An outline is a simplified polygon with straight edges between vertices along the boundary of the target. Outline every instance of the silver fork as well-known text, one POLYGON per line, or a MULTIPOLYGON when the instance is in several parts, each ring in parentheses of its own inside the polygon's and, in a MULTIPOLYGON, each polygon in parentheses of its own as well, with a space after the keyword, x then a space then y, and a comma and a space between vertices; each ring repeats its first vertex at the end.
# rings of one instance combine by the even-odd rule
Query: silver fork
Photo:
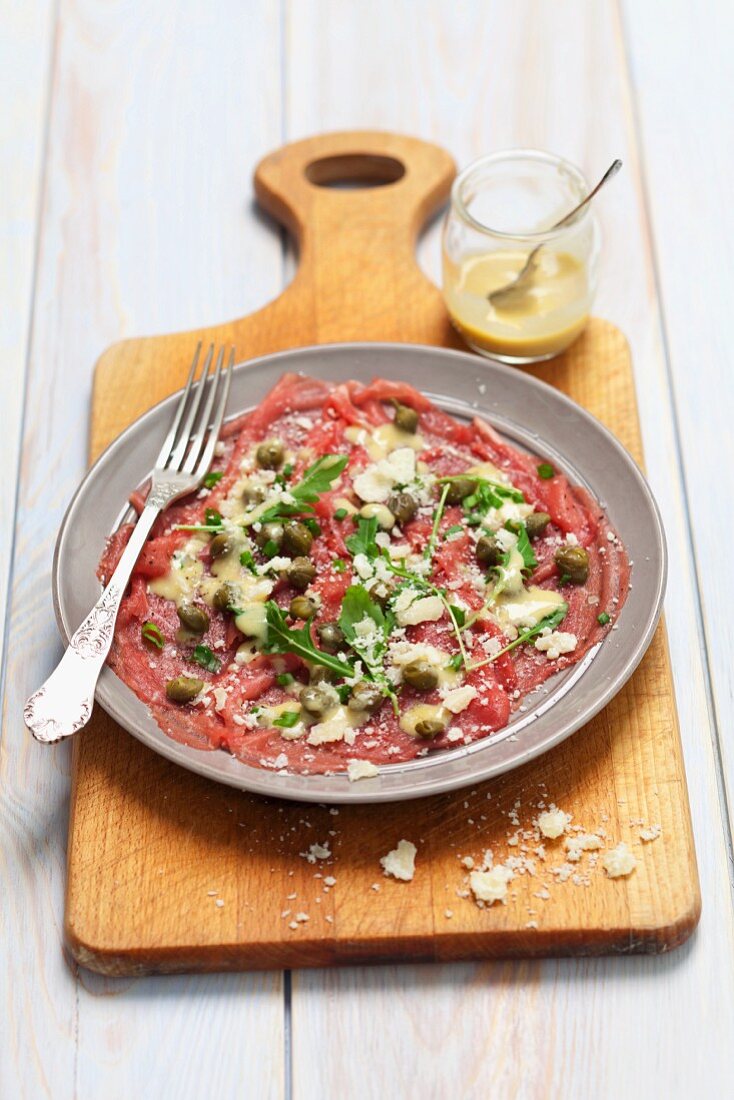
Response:
POLYGON ((223 368, 225 347, 219 349, 214 370, 210 373, 215 348, 210 346, 198 381, 194 382, 201 350, 198 344, 184 390, 165 441, 157 458, 146 503, 116 568, 98 601, 74 634, 59 664, 49 678, 28 700, 24 709, 25 723, 38 741, 52 743, 74 734, 88 722, 92 712, 96 684, 111 646, 118 612, 136 562, 158 515, 172 503, 198 487, 209 469, 225 411, 234 360, 234 349, 230 350, 227 367, 223 368))

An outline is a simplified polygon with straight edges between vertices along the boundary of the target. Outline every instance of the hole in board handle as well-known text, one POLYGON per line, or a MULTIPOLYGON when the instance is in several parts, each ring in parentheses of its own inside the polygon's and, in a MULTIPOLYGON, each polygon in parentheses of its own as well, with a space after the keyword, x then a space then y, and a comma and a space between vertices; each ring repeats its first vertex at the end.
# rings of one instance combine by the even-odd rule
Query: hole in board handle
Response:
POLYGON ((405 174, 405 166, 397 159, 386 156, 367 154, 346 154, 320 158, 307 165, 305 169, 306 178, 316 186, 335 189, 365 189, 383 186, 398 182, 405 174))

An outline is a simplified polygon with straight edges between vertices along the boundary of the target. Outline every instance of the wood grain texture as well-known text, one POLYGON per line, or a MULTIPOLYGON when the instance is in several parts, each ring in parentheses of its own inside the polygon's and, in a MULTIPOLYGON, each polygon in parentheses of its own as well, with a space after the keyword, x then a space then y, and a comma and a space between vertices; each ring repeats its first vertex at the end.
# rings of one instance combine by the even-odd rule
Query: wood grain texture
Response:
MULTIPOLYGON (((193 5, 61 1, 57 23, 37 5, 14 5, 19 15, 3 22, 2 47, 22 68, 0 70, 27 77, 2 103, 34 110, 45 79, 50 80, 50 113, 15 136, 30 148, 48 131, 19 484, 17 534, 7 642, 0 767, 0 864, 2 871, 0 953, 3 1024, 0 1028, 0 1097, 61 1100, 173 1095, 192 1100, 213 1091, 275 1098, 284 1095, 284 998, 280 973, 169 979, 164 989, 151 980, 115 981, 80 973, 62 949, 63 902, 71 753, 65 749, 47 755, 29 739, 20 719, 24 698, 48 675, 61 652, 50 595, 50 562, 61 516, 86 466, 91 366, 100 349, 127 329, 176 328, 254 305, 282 286, 282 250, 265 222, 243 216, 243 179, 231 166, 250 166, 280 138, 279 4, 230 11, 226 36, 207 10, 193 5), (13 44, 8 31, 19 20, 25 37, 13 44), (212 80, 212 58, 222 67, 212 80), (256 91, 260 111, 249 111, 256 91)), ((20 427, 19 414, 6 399, 16 381, 4 359, 1 446, 20 427)), ((29 269, 26 261, 17 269, 18 293, 29 269)), ((8 150, 20 164, 21 143, 8 150)))
MULTIPOLYGON (((101 715, 76 743, 69 850, 66 929, 71 950, 79 963, 107 973, 289 965, 300 966, 389 957, 449 959, 504 955, 666 951, 685 940, 697 922, 700 904, 669 663, 662 627, 633 680, 582 733, 534 764, 491 784, 413 804, 340 808, 336 818, 325 808, 273 803, 219 789, 155 758, 101 715), (613 883, 600 877, 595 889, 568 888, 547 904, 532 935, 526 928, 538 883, 528 876, 517 881, 512 904, 488 912, 463 899, 450 921, 443 914, 462 882, 457 853, 506 850, 507 815, 518 800, 537 801, 545 788, 547 799, 571 807, 588 829, 603 824, 616 839, 637 840, 629 821, 660 822, 664 836, 646 849, 640 870, 627 882, 613 883), (386 883, 378 895, 371 887, 379 873, 379 857, 417 828, 423 872, 409 888, 386 883), (338 889, 324 896, 313 866, 298 855, 331 834, 338 889), (311 919, 294 930, 282 912, 306 911, 311 919), (224 905, 216 910, 209 889, 220 890, 224 905)), ((455 343, 439 293, 416 268, 413 256, 415 237, 436 204, 446 197, 454 172, 450 158, 435 146, 392 135, 353 133, 310 139, 282 149, 262 161, 254 176, 260 200, 296 234, 302 266, 282 296, 264 309, 223 329, 197 331, 196 339, 225 339, 255 355, 277 347, 362 337, 455 343), (346 154, 354 172, 392 156, 407 168, 403 179, 375 189, 355 191, 319 187, 305 181, 308 167, 346 154)), ((187 334, 122 342, 106 351, 97 367, 93 410, 93 456, 152 400, 182 384, 195 336, 187 334)), ((626 341, 613 326, 595 320, 580 341, 560 360, 532 371, 580 400, 614 430, 639 462, 642 452, 626 341)))
MULTIPOLYGON (((413 3, 377 0, 362 10, 333 1, 288 3, 285 134, 294 139, 323 127, 393 126, 443 143, 461 165, 489 151, 527 145, 564 153, 592 175, 618 154, 626 166, 597 208, 603 235, 602 273, 596 310, 616 323, 630 339, 648 474, 664 516, 670 555, 670 577, 666 610, 704 903, 698 932, 681 951, 658 959, 575 960, 443 966, 303 971, 293 975, 292 1008, 294 1096, 409 1094, 416 1081, 431 1094, 508 1098, 622 1096, 644 1100, 664 1093, 677 1098, 708 1090, 732 1091, 732 1072, 726 1050, 734 1027, 734 983, 720 964, 734 952, 731 880, 707 693, 705 643, 698 624, 690 534, 679 468, 680 454, 669 385, 634 122, 635 87, 629 82, 616 2, 568 0, 563 5, 527 0, 507 4, 423 2, 418 19, 413 3)), ((689 31, 681 31, 689 67, 672 66, 666 42, 673 23, 653 5, 628 4, 648 28, 642 40, 631 26, 638 84, 644 92, 646 72, 661 108, 643 154, 658 149, 652 211, 670 210, 669 194, 686 190, 687 162, 676 136, 681 73, 708 67, 707 52, 690 49, 704 32, 724 45, 728 7, 719 1, 706 7, 684 4, 689 31)), ((718 89, 704 99, 695 80, 688 80, 684 116, 694 128, 726 108, 718 89)), ((422 267, 436 280, 440 273, 438 226, 418 244, 422 267)), ((723 388, 709 355, 694 359, 702 391, 723 388)), ((681 283, 688 265, 679 257, 680 223, 664 222, 681 283)), ((689 317, 692 292, 682 287, 667 309, 689 317)), ((708 638, 726 668, 732 655, 715 633, 708 638)), ((714 519, 718 513, 708 493, 699 493, 698 505, 714 519)), ((703 208, 696 219, 679 210, 694 234, 703 208)), ((716 206, 704 204, 707 217, 717 224, 716 206)), ((685 339, 694 343, 701 335, 693 324, 685 339)), ((717 146, 724 171, 727 164, 725 143, 717 146)))

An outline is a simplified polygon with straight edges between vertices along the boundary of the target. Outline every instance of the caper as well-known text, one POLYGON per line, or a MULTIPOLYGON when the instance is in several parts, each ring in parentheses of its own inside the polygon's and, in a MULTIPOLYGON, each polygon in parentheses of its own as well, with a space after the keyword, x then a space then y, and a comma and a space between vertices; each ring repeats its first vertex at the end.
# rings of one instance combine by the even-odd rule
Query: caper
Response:
POLYGON ((316 605, 314 601, 306 596, 300 595, 292 599, 289 608, 289 612, 292 617, 305 620, 311 618, 316 610, 316 605))
POLYGON ((310 530, 303 523, 296 521, 290 521, 285 524, 281 547, 283 553, 291 557, 308 555, 313 542, 313 536, 310 530))
POLYGON ((416 410, 393 399, 393 404, 395 408, 394 423, 395 427, 405 432, 413 434, 416 433, 419 421, 419 415, 416 410))
POLYGON ((230 552, 232 548, 232 543, 228 534, 221 532, 213 537, 209 544, 210 553, 212 558, 216 558, 224 555, 230 552))
POLYGON ((442 484, 448 485, 448 490, 446 496, 446 503, 453 505, 460 504, 466 497, 471 495, 475 491, 477 484, 476 480, 461 476, 457 476, 442 484))
POLYGON ((333 622, 327 622, 322 624, 317 628, 317 632, 321 646, 326 652, 334 654, 344 647, 345 641, 345 636, 338 624, 333 622))
POLYGON ((259 445, 256 452, 256 459, 259 466, 268 469, 277 469, 283 462, 285 455, 285 451, 283 445, 276 440, 268 440, 259 445))
POLYGON ((408 493, 404 492, 398 492, 391 495, 387 502, 388 509, 394 516, 397 523, 401 526, 403 526, 415 517, 418 507, 418 503, 414 497, 408 493))
POLYGON ((339 673, 334 670, 318 665, 311 667, 309 678, 311 684, 332 683, 338 680, 340 677, 339 673))
POLYGON ((243 486, 242 493, 242 501, 246 504, 257 504, 262 503, 266 496, 266 492, 263 486, 253 484, 248 482, 243 486))
POLYGON ((589 560, 588 550, 580 546, 566 544, 559 548, 554 555, 555 562, 562 576, 567 577, 570 582, 577 585, 584 584, 588 578, 589 560))
POLYGON ((182 626, 194 634, 202 634, 206 632, 210 624, 209 616, 204 611, 192 604, 188 603, 182 603, 177 609, 177 613, 182 626))
POLYGON ((444 732, 446 727, 446 723, 440 719, 423 719, 415 724, 414 731, 416 736, 423 739, 432 739, 444 732))
POLYGON ((542 536, 550 522, 550 515, 544 512, 534 512, 525 518, 525 524, 528 536, 532 540, 542 536))
POLYGON ((239 590, 232 582, 225 582, 216 589, 212 599, 213 606, 218 610, 223 611, 227 611, 237 607, 241 597, 239 590))
POLYGON ((301 690, 299 698, 302 709, 314 717, 324 717, 338 702, 338 696, 333 687, 324 683, 308 685, 301 690))
POLYGON ((437 687, 439 678, 436 670, 430 663, 421 658, 406 665, 403 671, 403 681, 416 690, 422 692, 428 692, 437 687))
POLYGON ((286 574, 288 580, 291 585, 299 591, 304 591, 312 582, 316 575, 316 569, 312 562, 306 557, 296 557, 293 560, 286 574))
POLYGON ((478 540, 476 546, 475 551, 478 562, 485 566, 494 566, 499 565, 502 559, 502 551, 495 538, 490 535, 482 535, 478 540))
POLYGON ((282 524, 275 522, 263 524, 260 530, 256 535, 256 543, 262 549, 269 543, 273 543, 279 550, 280 548, 284 534, 284 528, 282 524))
POLYGON ((352 689, 347 705, 349 710, 361 713, 374 714, 380 707, 384 698, 382 692, 376 684, 365 681, 359 681, 352 689))
POLYGON ((180 704, 191 702, 203 689, 204 683, 201 679, 184 676, 179 676, 167 682, 166 687, 166 695, 169 700, 180 704))

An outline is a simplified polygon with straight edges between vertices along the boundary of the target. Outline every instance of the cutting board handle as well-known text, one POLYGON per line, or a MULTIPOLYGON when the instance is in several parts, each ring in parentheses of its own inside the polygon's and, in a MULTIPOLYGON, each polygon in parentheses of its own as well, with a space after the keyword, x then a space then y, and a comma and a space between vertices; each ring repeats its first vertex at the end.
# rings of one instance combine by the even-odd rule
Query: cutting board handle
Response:
MULTIPOLYGON (((312 280, 318 283, 319 301, 328 302, 332 283, 363 288, 366 293, 376 282, 424 280, 415 262, 415 240, 427 220, 447 200, 456 170, 451 155, 435 144, 402 135, 376 131, 351 131, 325 134, 289 144, 266 156, 258 165, 253 178, 259 203, 294 235, 299 249, 299 272, 293 285, 312 280)), ((345 296, 334 287, 337 301, 345 296)))

